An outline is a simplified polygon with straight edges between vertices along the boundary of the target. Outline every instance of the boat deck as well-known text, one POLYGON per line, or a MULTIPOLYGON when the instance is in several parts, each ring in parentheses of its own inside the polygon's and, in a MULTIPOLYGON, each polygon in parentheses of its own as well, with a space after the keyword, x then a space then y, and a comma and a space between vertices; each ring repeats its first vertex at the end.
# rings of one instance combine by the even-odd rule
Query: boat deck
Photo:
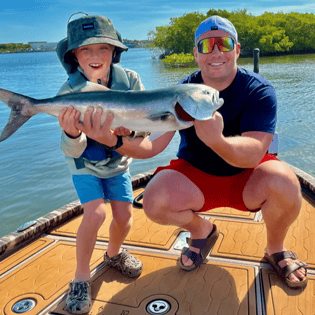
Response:
MULTIPOLYGON (((108 203, 107 219, 99 231, 97 242, 91 261, 93 288, 92 286, 93 306, 90 314, 133 315, 157 314, 180 315, 193 315, 232 314, 245 315, 315 314, 315 228, 315 206, 313 194, 305 191, 301 214, 288 231, 285 246, 298 254, 299 258, 309 264, 309 281, 306 289, 293 290, 286 287, 277 278, 267 263, 261 262, 266 244, 266 229, 260 213, 241 212, 230 208, 220 208, 200 214, 217 225, 220 230, 220 236, 209 256, 207 262, 195 271, 186 272, 177 267, 176 262, 188 234, 177 227, 158 225, 146 217, 142 209, 134 208, 134 221, 130 232, 124 243, 124 247, 128 249, 143 262, 144 268, 142 275, 136 279, 130 279, 102 263, 108 240, 108 230, 111 219, 111 211, 108 203)), ((75 237, 83 215, 79 215, 68 222, 42 235, 0 261, 0 314, 16 314, 13 309, 16 302, 26 299, 25 308, 33 303, 35 307, 24 314, 68 314, 64 309, 64 297, 75 271, 75 237)), ((144 187, 135 189, 135 196, 143 191, 144 187)))

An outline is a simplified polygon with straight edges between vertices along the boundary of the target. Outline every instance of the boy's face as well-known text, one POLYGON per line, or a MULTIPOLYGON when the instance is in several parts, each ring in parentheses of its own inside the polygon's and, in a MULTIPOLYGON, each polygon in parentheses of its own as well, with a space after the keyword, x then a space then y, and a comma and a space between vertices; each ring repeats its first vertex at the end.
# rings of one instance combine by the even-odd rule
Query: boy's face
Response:
POLYGON ((108 73, 112 59, 113 54, 115 47, 109 44, 93 44, 91 45, 83 46, 78 48, 73 51, 77 59, 79 64, 84 71, 89 81, 96 83, 98 79, 103 79, 107 82, 108 73))

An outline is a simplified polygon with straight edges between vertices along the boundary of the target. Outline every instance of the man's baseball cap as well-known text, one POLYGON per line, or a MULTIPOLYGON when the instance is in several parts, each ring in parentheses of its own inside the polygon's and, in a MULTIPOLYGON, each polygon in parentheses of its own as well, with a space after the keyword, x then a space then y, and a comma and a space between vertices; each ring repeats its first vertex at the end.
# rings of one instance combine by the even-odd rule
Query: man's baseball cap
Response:
POLYGON ((236 30, 234 26, 228 19, 220 17, 220 16, 215 15, 208 18, 202 22, 201 23, 198 27, 195 33, 195 44, 197 45, 198 38, 203 34, 208 31, 215 30, 221 30, 226 32, 230 34, 236 41, 237 43, 238 39, 238 35, 236 30))

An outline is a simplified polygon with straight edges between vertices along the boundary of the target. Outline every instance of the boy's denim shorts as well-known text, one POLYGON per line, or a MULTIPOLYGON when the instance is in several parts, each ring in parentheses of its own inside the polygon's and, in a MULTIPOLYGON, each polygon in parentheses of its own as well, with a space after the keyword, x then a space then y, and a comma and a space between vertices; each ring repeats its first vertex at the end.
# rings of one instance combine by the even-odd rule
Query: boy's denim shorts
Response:
POLYGON ((74 185, 81 203, 82 204, 86 203, 90 201, 102 198, 106 200, 111 200, 129 202, 133 203, 133 193, 130 173, 128 171, 124 173, 113 177, 107 178, 99 178, 93 175, 73 175, 72 177, 74 185))

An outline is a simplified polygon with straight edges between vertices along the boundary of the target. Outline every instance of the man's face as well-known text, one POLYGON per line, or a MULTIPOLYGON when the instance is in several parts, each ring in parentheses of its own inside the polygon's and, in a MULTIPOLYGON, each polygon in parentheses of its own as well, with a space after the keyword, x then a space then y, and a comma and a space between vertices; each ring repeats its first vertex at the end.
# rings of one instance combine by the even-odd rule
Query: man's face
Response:
MULTIPOLYGON (((240 44, 235 43, 233 51, 221 52, 216 43, 212 52, 207 54, 199 53, 196 47, 194 49, 194 53, 195 59, 202 73, 202 76, 206 84, 212 82, 222 83, 225 82, 229 82, 229 85, 233 80, 237 71, 237 63, 236 63, 240 53, 240 44)), ((228 37, 232 38, 230 34, 224 31, 218 30, 210 31, 203 34, 198 38, 198 42, 203 39, 207 38, 216 37, 228 37)))
POLYGON ((115 46, 108 44, 94 44, 90 45, 84 46, 78 48, 73 51, 77 59, 79 64, 84 71, 87 77, 91 82, 95 82, 99 79, 107 78, 115 46))

